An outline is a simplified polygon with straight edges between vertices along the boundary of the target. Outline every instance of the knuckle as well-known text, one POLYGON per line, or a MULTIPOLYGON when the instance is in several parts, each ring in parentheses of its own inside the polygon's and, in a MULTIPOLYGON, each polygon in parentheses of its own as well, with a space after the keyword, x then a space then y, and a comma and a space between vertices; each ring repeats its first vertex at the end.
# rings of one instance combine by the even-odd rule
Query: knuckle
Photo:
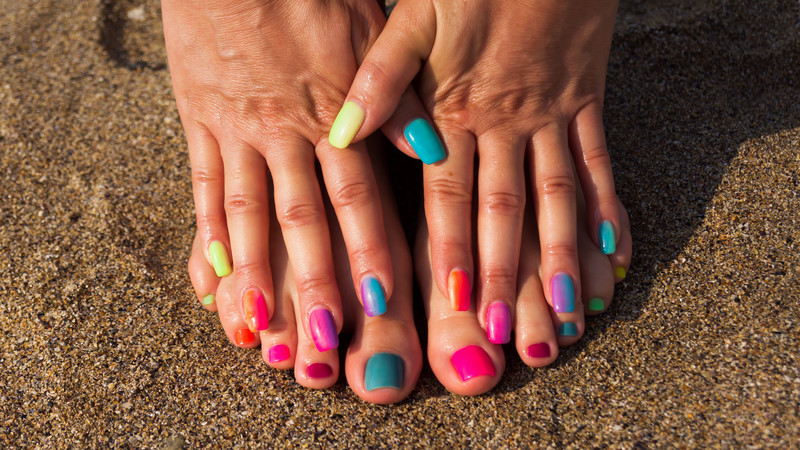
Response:
POLYGON ((539 193, 541 196, 548 197, 553 196, 574 197, 576 193, 576 187, 574 177, 570 174, 565 174, 563 175, 548 175, 541 178, 537 184, 539 193))
POLYGON ((320 222, 322 213, 314 203, 298 201, 290 201, 282 208, 278 214, 278 220, 282 228, 296 228, 316 224, 320 222))
POLYGON ((379 248, 372 245, 366 246, 355 248, 349 252, 350 260, 357 264, 360 263, 366 266, 370 266, 374 267, 376 262, 384 260, 384 252, 379 248))
POLYGON ((223 183, 223 178, 218 171, 214 171, 206 167, 193 167, 191 171, 191 180, 193 185, 198 186, 206 187, 210 185, 215 185, 223 183))
POLYGON ((371 185, 365 181, 357 180, 350 180, 336 187, 330 195, 331 203, 335 209, 357 207, 368 204, 377 197, 374 192, 371 185))
POLYGON ((267 273, 267 268, 263 262, 264 261, 259 261, 247 259, 240 259, 238 260, 234 260, 234 269, 238 277, 249 277, 263 275, 267 273))
POLYGON ((610 167, 611 165, 610 157, 607 148, 604 146, 590 148, 583 151, 583 159, 586 166, 590 168, 595 167, 610 167))
POLYGON ((481 279, 485 287, 486 286, 494 286, 502 288, 513 288, 516 283, 516 278, 517 272, 508 267, 493 266, 491 267, 483 268, 481 271, 481 279))
POLYGON ((522 217, 526 200, 524 194, 509 192, 490 192, 481 196, 479 201, 481 209, 489 213, 498 215, 507 216, 522 217))
POLYGON ((309 293, 322 290, 327 290, 331 288, 333 283, 333 279, 329 274, 322 272, 308 274, 297 281, 297 288, 299 293, 309 293))
POLYGON ((577 249, 575 243, 554 242, 545 244, 543 250, 543 256, 554 258, 565 258, 575 260, 577 260, 577 249))
POLYGON ((428 191, 426 195, 433 203, 448 204, 457 204, 462 205, 470 203, 472 198, 470 186, 463 182, 447 178, 438 178, 428 182, 428 191))
POLYGON ((239 216, 258 213, 265 210, 263 201, 252 195, 247 193, 233 193, 226 196, 224 208, 227 215, 230 216, 239 216))

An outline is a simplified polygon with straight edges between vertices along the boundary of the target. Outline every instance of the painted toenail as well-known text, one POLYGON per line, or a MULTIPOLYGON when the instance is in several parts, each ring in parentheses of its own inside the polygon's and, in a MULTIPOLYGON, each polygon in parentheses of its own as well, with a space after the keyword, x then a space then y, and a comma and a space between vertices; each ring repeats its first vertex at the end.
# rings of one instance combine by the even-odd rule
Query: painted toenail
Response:
POLYGON ((510 342, 511 322, 511 318, 509 306, 505 303, 501 301, 496 301, 489 306, 487 313, 487 334, 489 341, 495 344, 504 344, 510 342))
POLYGON ((214 303, 215 299, 215 298, 214 294, 208 294, 202 298, 202 303, 204 306, 208 306, 214 303))
POLYGON ((218 277, 224 277, 230 274, 232 270, 226 247, 221 241, 214 241, 209 244, 208 251, 211 262, 215 272, 218 277))
POLYGON ((558 335, 566 337, 572 337, 577 336, 577 327, 574 323, 570 322, 565 322, 559 325, 558 335))
POLYGON ((599 241, 602 253, 608 255, 615 253, 616 249, 616 241, 614 229, 612 222, 605 221, 600 224, 599 231, 599 241))
POLYGON ((596 297, 595 298, 591 298, 588 303, 588 307, 589 311, 603 311, 605 308, 605 304, 603 300, 603 299, 596 297))
POLYGON ((246 346, 251 344, 254 342, 255 338, 254 334, 248 329, 240 329, 235 332, 235 341, 238 346, 246 346))
POLYGON ((468 311, 470 308, 471 290, 469 278, 465 270, 457 269, 451 272, 448 279, 448 291, 450 298, 452 308, 456 311, 468 311))
POLYGON ((321 352, 327 351, 338 347, 338 336, 333 318, 330 312, 324 308, 317 308, 310 314, 310 326, 312 337, 317 348, 321 352))
POLYGON ((290 350, 288 346, 283 344, 279 344, 270 348, 268 353, 269 357, 269 362, 272 363, 280 362, 289 359, 290 355, 290 350))
POLYGON ((436 132, 428 121, 422 118, 417 118, 410 122, 404 129, 404 136, 409 144, 423 163, 428 165, 433 164, 445 158, 446 154, 440 139, 436 132))
POLYGON ((361 296, 364 309, 366 315, 372 317, 384 314, 387 308, 385 294, 383 287, 377 279, 371 276, 366 276, 361 283, 361 296))
POLYGON ((331 376, 333 372, 331 366, 325 363, 314 363, 307 366, 307 374, 310 378, 319 379, 326 378, 331 376))
POLYGON ((399 356, 391 353, 384 352, 374 354, 367 362, 365 370, 365 387, 367 391, 371 391, 375 389, 388 387, 399 389, 403 386, 404 376, 404 360, 399 356))
POLYGON ((491 359, 487 353, 482 347, 475 345, 470 345, 459 350, 454 353, 451 358, 452 363, 462 381, 467 381, 478 376, 494 376, 496 373, 495 368, 491 359))
POLYGON ((551 293, 553 301, 553 308, 556 313, 569 313, 574 311, 575 305, 575 298, 572 278, 567 274, 562 272, 555 274, 551 280, 551 293))
POLYGON ((343 149, 349 146, 361 127, 365 117, 365 111, 361 106, 352 101, 348 101, 343 106, 337 115, 331 127, 329 135, 329 143, 336 148, 343 149))
POLYGON ((620 266, 615 269, 615 276, 621 280, 625 278, 627 274, 625 268, 621 266, 620 266))
POLYGON ((550 344, 542 342, 544 343, 531 344, 528 348, 527 352, 530 357, 537 358, 546 358, 550 357, 551 353, 550 344))
POLYGON ((260 289, 250 288, 243 295, 243 310, 246 321, 251 332, 257 332, 263 330, 267 330, 269 326, 269 317, 265 298, 260 289))

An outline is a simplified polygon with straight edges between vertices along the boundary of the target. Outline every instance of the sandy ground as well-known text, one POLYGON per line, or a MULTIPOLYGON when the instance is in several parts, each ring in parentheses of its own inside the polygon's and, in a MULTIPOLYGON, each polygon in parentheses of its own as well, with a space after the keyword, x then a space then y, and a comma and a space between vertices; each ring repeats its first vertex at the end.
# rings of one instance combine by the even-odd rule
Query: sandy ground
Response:
POLYGON ((296 385, 291 372, 272 371, 261 362, 259 352, 238 350, 226 341, 215 316, 204 311, 195 301, 185 268, 194 227, 188 160, 165 64, 157 1, 4 0, 0 9, 0 411, 0 445, 55 447, 159 447, 252 445, 355 446, 517 447, 521 446, 586 447, 797 447, 800 440, 800 362, 798 358, 800 278, 800 5, 797 1, 670 0, 622 1, 612 52, 608 82, 606 125, 620 196, 631 212, 635 251, 633 267, 607 313, 589 320, 585 339, 564 351, 552 367, 534 370, 523 366, 509 350, 506 376, 491 393, 471 399, 452 395, 440 386, 427 367, 409 400, 388 408, 364 404, 342 382, 328 391, 311 391, 296 385))

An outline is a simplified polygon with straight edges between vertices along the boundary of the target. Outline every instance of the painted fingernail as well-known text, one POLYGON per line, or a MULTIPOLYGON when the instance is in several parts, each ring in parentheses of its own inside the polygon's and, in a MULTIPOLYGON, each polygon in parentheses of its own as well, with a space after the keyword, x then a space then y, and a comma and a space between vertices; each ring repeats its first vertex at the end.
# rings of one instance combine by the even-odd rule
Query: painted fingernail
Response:
POLYGON ((310 314, 310 326, 312 337, 318 351, 322 352, 337 348, 338 346, 338 336, 333 318, 330 312, 324 308, 317 308, 310 314))
POLYGON ((365 117, 365 112, 363 108, 353 101, 349 101, 344 104, 333 123, 329 135, 329 142, 332 146, 342 149, 348 147, 361 127, 365 117))
POLYGON ((469 278, 467 274, 464 270, 456 269, 451 272, 448 279, 448 292, 453 310, 458 311, 468 311, 470 308, 471 291, 469 278))
POLYGON ((408 124, 404 130, 404 136, 422 162, 429 165, 437 162, 445 158, 446 154, 441 141, 436 132, 428 121, 422 118, 417 118, 408 124))
POLYGON ((605 308, 605 303, 603 299, 602 298, 594 297, 596 298, 591 298, 588 303, 588 307, 589 311, 603 311, 605 308))
POLYGON ((214 303, 215 299, 215 295, 213 294, 208 294, 202 298, 202 303, 204 306, 208 306, 214 303))
POLYGON ((625 278, 627 274, 625 268, 621 266, 620 266, 615 269, 615 276, 621 280, 625 278))
POLYGON ((283 344, 279 344, 270 348, 268 352, 269 358, 269 362, 272 363, 280 362, 289 359, 290 355, 290 350, 288 346, 283 344))
POLYGON ((240 329, 235 332, 235 341, 238 346, 246 346, 251 344, 254 342, 255 338, 254 334, 248 329, 240 329))
POLYGON ((575 298, 572 278, 567 274, 562 272, 555 274, 551 280, 551 292, 553 303, 553 308, 556 313, 569 313, 574 311, 575 305, 575 298))
POLYGON ((470 345, 459 350, 454 353, 451 358, 451 362, 453 365, 462 381, 467 381, 478 376, 495 376, 495 368, 490 357, 482 347, 475 345, 470 345))
POLYGON ((510 342, 511 322, 511 318, 509 306, 505 303, 501 301, 496 301, 489 306, 487 313, 487 334, 489 341, 495 344, 504 344, 510 342))
POLYGON ((317 379, 326 378, 331 376, 333 372, 331 366, 325 363, 314 363, 307 366, 307 375, 311 378, 317 379))
POLYGON ((214 241, 209 244, 208 250, 212 265, 218 277, 224 277, 230 274, 232 270, 226 247, 221 241, 214 241))
POLYGON ((365 370, 365 387, 367 391, 371 391, 375 389, 388 387, 399 389, 403 386, 404 376, 404 361, 400 356, 390 353, 383 352, 374 354, 367 362, 365 370))
POLYGON ((559 325, 558 333, 560 336, 571 337, 577 336, 577 327, 575 323, 569 322, 565 322, 559 325))
POLYGON ((533 344, 528 347, 527 352, 530 357, 537 358, 545 358, 550 357, 551 353, 550 344, 542 342, 543 343, 539 343, 533 344))
POLYGON ((616 241, 614 227, 610 221, 605 221, 600 224, 599 233, 599 241, 602 253, 608 255, 615 253, 616 249, 616 241))
POLYGON ((243 295, 243 310, 246 322, 251 332, 257 332, 263 330, 267 330, 269 326, 269 318, 266 301, 263 294, 260 289, 250 288, 243 295))
POLYGON ((367 316, 372 317, 380 315, 385 313, 387 308, 384 289, 378 280, 371 276, 366 276, 361 283, 361 296, 365 313, 367 316))

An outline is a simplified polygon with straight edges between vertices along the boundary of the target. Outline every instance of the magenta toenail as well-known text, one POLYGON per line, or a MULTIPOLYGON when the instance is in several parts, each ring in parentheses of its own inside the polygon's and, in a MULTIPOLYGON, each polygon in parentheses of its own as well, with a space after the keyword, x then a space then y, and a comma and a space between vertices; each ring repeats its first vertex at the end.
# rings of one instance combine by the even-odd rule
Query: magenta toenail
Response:
POLYGON ((312 363, 307 368, 307 375, 311 378, 317 379, 326 378, 332 375, 333 372, 332 367, 325 363, 312 363))
POLYGON ((494 376, 496 373, 495 368, 491 359, 487 353, 482 347, 475 345, 470 345, 459 350, 454 353, 451 358, 452 363, 462 381, 467 381, 478 376, 494 376))
POLYGON ((272 363, 280 362, 289 359, 290 355, 290 350, 288 346, 283 344, 279 344, 274 346, 269 349, 269 362, 272 363))
POLYGON ((550 344, 542 342, 544 343, 539 343, 530 345, 527 352, 530 357, 537 358, 545 358, 550 357, 551 353, 550 344))

